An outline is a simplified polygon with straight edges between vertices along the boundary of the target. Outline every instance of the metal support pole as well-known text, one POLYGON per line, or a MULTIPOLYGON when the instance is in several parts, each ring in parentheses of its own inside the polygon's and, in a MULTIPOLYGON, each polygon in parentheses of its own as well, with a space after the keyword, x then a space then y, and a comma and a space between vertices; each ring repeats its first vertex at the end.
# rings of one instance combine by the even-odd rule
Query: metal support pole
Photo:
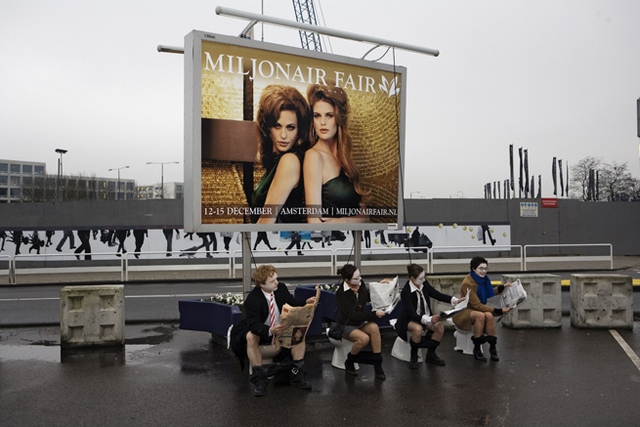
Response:
POLYGON ((251 233, 246 231, 242 233, 242 259, 243 281, 243 295, 246 297, 251 290, 252 283, 251 276, 251 233))
POLYGON ((353 234, 354 240, 354 264, 357 268, 361 270, 361 256, 362 240, 362 231, 360 230, 355 230, 353 234))

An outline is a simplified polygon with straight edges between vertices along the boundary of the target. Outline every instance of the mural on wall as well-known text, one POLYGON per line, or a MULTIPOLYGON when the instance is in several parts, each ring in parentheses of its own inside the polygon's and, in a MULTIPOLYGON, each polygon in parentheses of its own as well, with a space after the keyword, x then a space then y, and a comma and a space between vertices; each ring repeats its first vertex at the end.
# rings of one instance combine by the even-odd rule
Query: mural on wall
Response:
MULTIPOLYGON (((146 259, 176 257, 199 258, 227 258, 231 253, 240 257, 242 245, 240 232, 185 233, 179 229, 127 229, 112 230, 91 230, 0 231, 0 256, 17 256, 21 259, 73 260, 93 260, 116 259, 131 251, 129 258, 146 259)), ((398 230, 362 230, 362 254, 402 253, 408 250, 425 253, 430 249, 442 252, 458 250, 462 247, 476 247, 485 251, 498 251, 511 244, 511 225, 469 224, 436 225, 405 227, 398 230)), ((251 246, 256 255, 292 256, 326 252, 332 250, 351 251, 355 232, 339 230, 303 231, 289 231, 251 232, 251 246)))

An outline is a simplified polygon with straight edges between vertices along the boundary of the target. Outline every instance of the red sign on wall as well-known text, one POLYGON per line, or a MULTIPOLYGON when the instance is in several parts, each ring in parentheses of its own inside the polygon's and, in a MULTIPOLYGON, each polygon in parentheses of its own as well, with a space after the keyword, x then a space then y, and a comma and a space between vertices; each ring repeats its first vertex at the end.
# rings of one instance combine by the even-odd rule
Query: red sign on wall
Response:
POLYGON ((557 198, 542 198, 541 201, 542 208, 556 208, 558 207, 557 198))

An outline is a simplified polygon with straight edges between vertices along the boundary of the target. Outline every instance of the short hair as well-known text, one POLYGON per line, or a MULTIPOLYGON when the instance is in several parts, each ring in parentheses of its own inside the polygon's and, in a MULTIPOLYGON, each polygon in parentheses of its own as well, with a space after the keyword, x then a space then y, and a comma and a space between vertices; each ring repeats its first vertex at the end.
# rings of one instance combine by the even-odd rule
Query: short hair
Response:
POLYGON ((260 287, 266 283, 266 280, 272 276, 276 273, 276 268, 272 265, 261 265, 257 267, 252 276, 252 278, 256 286, 260 287))
POLYGON ((345 264, 338 272, 343 280, 346 281, 351 280, 354 274, 357 269, 357 267, 352 264, 345 264))
POLYGON ((408 277, 412 278, 417 278, 421 273, 425 271, 423 267, 417 264, 413 263, 407 266, 408 277))
POLYGON ((472 271, 476 269, 481 264, 488 264, 488 262, 485 258, 478 256, 474 257, 473 257, 470 262, 470 268, 472 271))

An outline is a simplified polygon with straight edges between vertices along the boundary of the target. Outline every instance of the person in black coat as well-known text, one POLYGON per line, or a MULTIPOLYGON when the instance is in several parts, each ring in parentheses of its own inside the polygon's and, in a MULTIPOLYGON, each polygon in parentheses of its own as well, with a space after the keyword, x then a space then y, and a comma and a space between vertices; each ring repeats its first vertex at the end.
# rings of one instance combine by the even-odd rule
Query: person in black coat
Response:
MULTIPOLYGON (((279 324, 280 314, 285 303, 291 306, 302 306, 315 303, 316 298, 312 297, 303 302, 294 298, 284 283, 278 281, 276 270, 272 265, 261 265, 254 272, 252 277, 255 284, 254 288, 247 296, 244 302, 244 319, 233 328, 231 335, 231 343, 233 351, 241 360, 241 367, 243 365, 245 353, 251 364, 253 372, 250 379, 255 386, 254 396, 262 396, 266 394, 270 373, 279 367, 263 365, 259 345, 273 344, 276 336, 284 332, 286 326, 279 324), (272 298, 274 303, 273 321, 271 317, 269 304, 272 298)), ((311 384, 305 379, 304 358, 306 344, 304 340, 298 344, 292 346, 290 350, 283 348, 281 353, 290 353, 290 365, 280 364, 282 366, 290 366, 290 383, 302 389, 311 389, 311 384)))
POLYGON ((359 270, 353 264, 347 264, 340 269, 342 281, 336 292, 336 302, 340 311, 336 320, 340 325, 344 325, 343 338, 353 341, 354 344, 345 361, 345 370, 349 375, 358 376, 354 363, 373 364, 376 378, 384 380, 386 377, 382 368, 381 339, 379 328, 376 320, 387 315, 381 311, 368 312, 365 307, 370 301, 370 293, 361 277, 359 270), (364 352, 360 351, 370 343, 373 353, 364 352))
POLYGON ((430 303, 431 298, 454 305, 460 302, 458 298, 443 294, 432 287, 426 279, 424 269, 416 264, 411 264, 407 267, 409 279, 401 291, 401 297, 403 308, 396 324, 396 330, 400 338, 407 340, 407 332, 411 333, 410 343, 411 349, 410 368, 414 369, 418 368, 418 348, 427 348, 427 354, 424 362, 439 365, 445 365, 445 361, 436 354, 436 349, 439 345, 444 333, 444 326, 439 315, 433 313, 430 303))

